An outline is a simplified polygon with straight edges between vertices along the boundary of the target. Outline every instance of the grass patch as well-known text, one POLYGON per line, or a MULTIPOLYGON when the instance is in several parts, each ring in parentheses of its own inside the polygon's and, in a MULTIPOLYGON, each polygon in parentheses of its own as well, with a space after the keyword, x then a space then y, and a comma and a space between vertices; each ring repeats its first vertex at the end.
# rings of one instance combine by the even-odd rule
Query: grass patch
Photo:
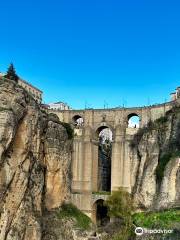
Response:
POLYGON ((57 213, 58 218, 63 219, 71 219, 75 220, 75 222, 74 226, 81 229, 86 230, 90 228, 92 223, 91 219, 87 216, 75 206, 72 204, 64 204, 61 206, 61 210, 57 213))
POLYGON ((133 216, 133 221, 137 227, 138 226, 148 228, 163 228, 170 229, 177 225, 179 222, 180 224, 180 210, 166 210, 168 211, 155 212, 151 212, 143 213, 145 212, 139 213, 135 213, 133 216))

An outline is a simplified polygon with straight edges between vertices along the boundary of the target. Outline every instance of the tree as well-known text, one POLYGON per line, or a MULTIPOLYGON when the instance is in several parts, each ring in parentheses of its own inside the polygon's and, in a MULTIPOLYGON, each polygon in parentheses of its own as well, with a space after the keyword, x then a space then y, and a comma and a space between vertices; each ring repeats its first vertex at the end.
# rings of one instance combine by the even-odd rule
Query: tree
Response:
POLYGON ((6 75, 4 77, 8 79, 13 80, 16 82, 18 82, 19 77, 18 76, 16 73, 15 69, 13 64, 11 63, 8 68, 6 75))

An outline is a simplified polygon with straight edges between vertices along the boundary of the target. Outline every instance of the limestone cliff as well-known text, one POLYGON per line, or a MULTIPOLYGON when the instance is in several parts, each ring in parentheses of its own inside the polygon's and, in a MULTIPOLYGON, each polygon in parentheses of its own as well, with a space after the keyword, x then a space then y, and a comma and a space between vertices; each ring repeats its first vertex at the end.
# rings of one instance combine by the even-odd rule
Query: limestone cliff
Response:
POLYGON ((38 240, 42 239, 42 214, 45 209, 51 210, 60 206, 64 200, 69 200, 70 185, 69 181, 71 158, 71 141, 68 137, 67 131, 54 116, 48 114, 40 109, 40 107, 32 97, 22 88, 18 86, 15 82, 4 79, 0 79, 0 240, 38 240))
POLYGON ((163 209, 175 206, 180 206, 180 107, 178 104, 164 116, 154 122, 150 122, 147 126, 139 130, 139 132, 135 135, 131 145, 131 165, 133 189, 134 196, 137 203, 141 209, 163 209))

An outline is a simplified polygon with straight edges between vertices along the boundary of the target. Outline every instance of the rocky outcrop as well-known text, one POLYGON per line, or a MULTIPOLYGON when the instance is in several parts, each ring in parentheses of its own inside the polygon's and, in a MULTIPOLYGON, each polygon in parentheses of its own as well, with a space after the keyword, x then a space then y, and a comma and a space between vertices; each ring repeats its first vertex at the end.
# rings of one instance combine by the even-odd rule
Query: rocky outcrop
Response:
POLYGON ((150 122, 147 126, 139 130, 139 131, 131 143, 131 166, 133 189, 132 189, 136 202, 141 209, 163 209, 178 206, 180 206, 180 106, 177 105, 163 117, 154 122, 150 122))
POLYGON ((58 120, 54 119, 44 111, 40 109, 40 107, 33 98, 22 88, 12 81, 5 79, 0 79, 0 240, 38 240, 42 239, 42 217, 45 209, 51 210, 60 206, 62 202, 69 199, 70 189, 70 181, 71 147, 71 141, 68 137, 66 129, 62 126, 58 120))

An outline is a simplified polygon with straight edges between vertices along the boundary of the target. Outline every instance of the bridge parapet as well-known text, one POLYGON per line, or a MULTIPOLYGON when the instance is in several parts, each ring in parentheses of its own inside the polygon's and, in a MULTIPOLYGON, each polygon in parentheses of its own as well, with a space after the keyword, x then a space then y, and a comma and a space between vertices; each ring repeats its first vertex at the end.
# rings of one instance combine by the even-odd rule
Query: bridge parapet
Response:
POLYGON ((153 121, 162 116, 176 104, 179 99, 178 100, 161 104, 159 104, 148 106, 141 107, 123 108, 100 109, 93 109, 71 110, 55 110, 49 109, 48 112, 50 113, 54 113, 59 117, 60 121, 66 122, 72 124, 74 123, 74 119, 80 117, 83 119, 83 127, 87 127, 88 126, 92 128, 93 129, 100 124, 104 122, 108 123, 110 125, 114 128, 119 124, 127 127, 127 123, 130 116, 139 116, 140 120, 140 127, 144 126, 145 125, 151 120, 153 121))

